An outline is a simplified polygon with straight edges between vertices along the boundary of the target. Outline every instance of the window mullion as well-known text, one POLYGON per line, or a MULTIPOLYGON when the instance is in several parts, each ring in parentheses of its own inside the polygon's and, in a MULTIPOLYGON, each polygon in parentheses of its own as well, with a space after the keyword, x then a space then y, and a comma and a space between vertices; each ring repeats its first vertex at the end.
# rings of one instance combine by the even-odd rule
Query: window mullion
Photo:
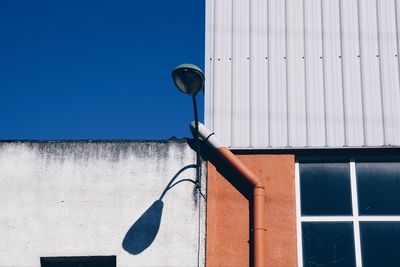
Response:
POLYGON ((354 220, 353 222, 354 236, 355 246, 356 264, 358 267, 362 267, 361 246, 360 236, 359 215, 358 205, 357 184, 356 175, 355 162, 351 160, 350 165, 350 170, 351 188, 353 216, 354 220))
POLYGON ((303 259, 302 240, 302 235, 301 214, 301 208, 300 199, 301 201, 300 194, 300 176, 299 163, 295 163, 295 180, 296 200, 296 217, 297 237, 298 258, 298 267, 303 267, 303 259))

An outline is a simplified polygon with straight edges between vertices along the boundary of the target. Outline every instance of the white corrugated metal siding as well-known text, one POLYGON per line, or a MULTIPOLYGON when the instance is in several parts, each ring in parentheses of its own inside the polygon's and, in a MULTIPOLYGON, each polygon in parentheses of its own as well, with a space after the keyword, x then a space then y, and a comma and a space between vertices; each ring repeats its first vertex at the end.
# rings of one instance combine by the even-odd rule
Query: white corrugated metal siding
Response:
POLYGON ((329 147, 376 146, 400 146, 399 30, 400 24, 400 0, 206 0, 206 84, 205 123, 226 143, 235 148, 329 147))

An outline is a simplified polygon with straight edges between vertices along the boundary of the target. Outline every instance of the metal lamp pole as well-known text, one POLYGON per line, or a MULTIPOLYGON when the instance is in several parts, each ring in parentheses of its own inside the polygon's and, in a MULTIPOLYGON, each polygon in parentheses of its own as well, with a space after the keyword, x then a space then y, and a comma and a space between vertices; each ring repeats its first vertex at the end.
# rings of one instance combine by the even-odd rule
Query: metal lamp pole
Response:
POLYGON ((197 101, 197 95, 196 93, 192 95, 192 97, 194 110, 195 128, 195 133, 196 151, 196 179, 197 187, 201 187, 200 181, 201 177, 201 175, 200 170, 201 172, 200 163, 200 150, 199 131, 199 122, 198 118, 197 101))

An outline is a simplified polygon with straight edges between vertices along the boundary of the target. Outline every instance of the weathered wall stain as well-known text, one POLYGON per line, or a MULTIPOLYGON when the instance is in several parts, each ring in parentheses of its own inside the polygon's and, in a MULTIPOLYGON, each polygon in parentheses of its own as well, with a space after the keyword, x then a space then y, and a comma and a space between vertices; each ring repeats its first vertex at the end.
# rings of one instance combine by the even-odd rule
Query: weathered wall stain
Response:
MULTIPOLYGON (((202 217, 200 225, 200 260, 204 263, 204 249, 205 209, 203 201, 196 205, 193 192, 194 185, 190 183, 181 183, 163 197, 164 204, 157 237, 141 254, 133 255, 125 251, 122 246, 124 236, 137 219, 158 199, 172 177, 184 166, 195 164, 195 153, 184 140, 161 142, 121 141, 86 142, 82 141, 52 142, 0 142, 0 231, 2 238, 0 245, 0 266, 40 266, 40 257, 53 256, 116 255, 118 266, 141 266, 145 265, 158 266, 197 266, 198 249, 199 209, 202 217)), ((191 168, 180 175, 179 179, 195 179, 195 169, 191 168)), ((203 180, 206 173, 203 169, 203 180)))
MULTIPOLYGON (((175 149, 182 152, 188 147, 185 139, 175 139, 172 141, 36 141, 6 141, 0 142, 0 149, 17 149, 17 145, 35 150, 41 156, 47 159, 62 159, 67 157, 71 157, 76 160, 81 160, 93 158, 106 158, 109 160, 117 161, 133 154, 142 158, 149 158, 164 159, 170 157, 170 153, 171 144, 173 144, 175 149)), ((175 156, 180 159, 184 154, 178 152, 175 156)))

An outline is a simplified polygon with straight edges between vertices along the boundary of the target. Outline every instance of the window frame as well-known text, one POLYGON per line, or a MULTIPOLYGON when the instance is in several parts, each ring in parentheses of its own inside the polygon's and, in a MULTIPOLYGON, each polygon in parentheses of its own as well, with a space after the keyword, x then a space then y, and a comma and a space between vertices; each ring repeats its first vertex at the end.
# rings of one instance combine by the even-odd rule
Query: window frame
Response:
MULTIPOLYGON (((303 257, 302 234, 302 222, 352 222, 353 224, 354 243, 355 251, 355 261, 357 267, 362 267, 361 245, 360 228, 360 222, 400 222, 400 215, 393 216, 391 215, 375 215, 371 216, 359 215, 358 200, 356 165, 355 161, 353 159, 344 161, 350 165, 350 175, 351 197, 353 213, 351 216, 303 216, 301 212, 300 167, 301 161, 295 161, 295 183, 296 205, 296 218, 298 263, 298 267, 303 267, 303 257)), ((380 162, 378 161, 369 161, 372 162, 380 162)), ((380 161, 384 163, 384 160, 380 161)))
POLYGON ((112 255, 108 256, 58 256, 40 257, 40 266, 45 266, 59 264, 84 263, 90 263, 88 264, 98 263, 98 261, 105 261, 105 263, 110 264, 114 266, 117 266, 117 259, 115 255, 112 255))

